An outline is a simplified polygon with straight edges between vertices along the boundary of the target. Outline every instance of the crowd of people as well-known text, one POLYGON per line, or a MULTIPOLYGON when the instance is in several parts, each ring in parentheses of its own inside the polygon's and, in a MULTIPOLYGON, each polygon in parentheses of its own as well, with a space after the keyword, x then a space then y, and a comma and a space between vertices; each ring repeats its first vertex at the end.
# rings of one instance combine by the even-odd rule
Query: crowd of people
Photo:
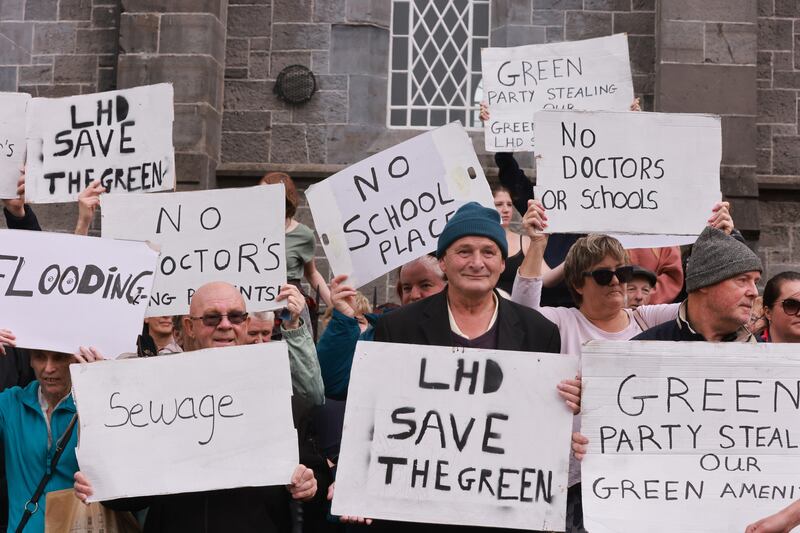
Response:
MULTIPOLYGON (((723 201, 711 207, 707 226, 692 247, 626 250, 618 240, 608 235, 546 235, 550 215, 533 196, 530 183, 511 154, 496 154, 501 186, 493 192, 496 210, 468 202, 450 218, 439 237, 436 252, 408 262, 397 271, 397 309, 379 314, 342 274, 326 284, 313 262, 313 231, 294 220, 299 194, 286 174, 265 176, 264 183, 283 183, 286 191, 286 239, 290 282, 281 288, 277 300, 284 306, 283 312, 248 312, 243 297, 233 285, 215 280, 196 288, 188 316, 145 318, 137 352, 122 357, 158 357, 208 349, 281 340, 287 342, 294 395, 292 402, 300 462, 286 487, 255 487, 133 498, 102 502, 110 510, 136 513, 145 532, 299 531, 324 533, 360 529, 383 532, 485 531, 474 527, 373 520, 367 517, 332 517, 330 511, 354 353, 358 340, 580 355, 582 343, 592 340, 655 340, 725 342, 797 342, 800 338, 800 272, 782 272, 766 282, 760 316, 753 315, 762 273, 761 262, 735 229, 729 205, 723 201), (318 290, 328 309, 322 330, 317 335, 299 279, 303 277, 318 290), (518 233, 512 230, 515 207, 521 216, 518 233)), ((0 395, 0 442, 4 446, 3 525, 9 531, 44 532, 46 493, 73 487, 77 498, 84 501, 92 494, 92 481, 80 472, 76 456, 75 405, 71 393, 69 363, 91 363, 103 358, 88 340, 72 354, 17 348, 14 333, 0 326, 0 363, 4 390, 0 395)), ((586 453, 587 440, 580 432, 581 382, 577 376, 552 385, 567 410, 574 415, 566 526, 567 532, 584 532, 579 461, 586 453)), ((20 180, 19 199, 2 201, 8 228, 41 231, 34 210, 24 202, 24 180, 20 180)), ((746 533, 779 533, 800 525, 800 504, 796 504, 746 527, 746 533)), ((86 234, 103 189, 92 185, 81 194, 76 234, 86 234)))

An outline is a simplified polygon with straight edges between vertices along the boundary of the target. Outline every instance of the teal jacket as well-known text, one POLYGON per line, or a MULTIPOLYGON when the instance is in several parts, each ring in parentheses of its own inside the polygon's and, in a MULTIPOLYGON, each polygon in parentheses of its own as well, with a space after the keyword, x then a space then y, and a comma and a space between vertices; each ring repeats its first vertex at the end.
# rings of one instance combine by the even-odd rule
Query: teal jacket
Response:
MULTIPOLYGON (((48 434, 45 416, 41 409, 38 398, 39 382, 34 380, 24 388, 12 387, 0 393, 0 433, 4 444, 9 502, 9 512, 8 533, 15 530, 21 518, 25 504, 33 494, 49 466, 58 439, 65 431, 76 410, 71 394, 64 399, 51 415, 52 443, 48 446, 48 434)), ((73 475, 79 469, 75 453, 78 432, 76 427, 57 465, 56 471, 47 484, 45 493, 73 487, 73 475)), ((45 526, 44 516, 46 495, 42 495, 37 512, 33 514, 24 531, 39 533, 44 532, 45 526)))

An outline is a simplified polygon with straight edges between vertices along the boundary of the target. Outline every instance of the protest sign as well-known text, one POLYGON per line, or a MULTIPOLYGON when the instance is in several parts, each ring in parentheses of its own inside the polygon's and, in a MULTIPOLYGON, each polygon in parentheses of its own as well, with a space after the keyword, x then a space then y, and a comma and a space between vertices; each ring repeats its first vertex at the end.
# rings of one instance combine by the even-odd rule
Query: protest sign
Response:
POLYGON ((283 305, 275 301, 281 285, 286 284, 285 247, 285 200, 284 186, 279 184, 244 188, 142 195, 101 195, 102 237, 149 241, 161 246, 161 255, 146 316, 187 314, 192 296, 198 287, 210 281, 226 281, 238 287, 246 302, 247 308, 250 312, 279 308, 283 305))
POLYGON ((82 346, 95 346, 106 358, 114 358, 124 352, 136 352, 136 337, 140 334, 159 254, 144 243, 115 241, 74 235, 16 230, 0 230, 0 327, 13 331, 19 347, 74 353, 82 346))
POLYGON ((491 117, 485 124, 485 149, 493 152, 531 151, 538 142, 539 132, 534 140, 534 113, 540 109, 579 110, 629 110, 634 98, 627 37, 624 33, 579 41, 501 48, 483 48, 481 54, 484 93, 491 117))
POLYGON ((173 107, 173 89, 170 83, 54 99, 48 98, 33 98, 28 105, 27 138, 28 161, 26 176, 26 199, 32 203, 46 203, 75 201, 82 190, 94 180, 99 179, 110 193, 131 192, 147 192, 173 190, 175 182, 175 166, 172 139, 173 107))
POLYGON ((470 200, 493 208, 493 201, 489 187, 469 137, 459 123, 452 123, 413 138, 370 157, 308 188, 306 196, 328 260, 335 275, 348 274, 348 284, 359 287, 408 262, 434 250, 439 236, 446 222, 459 207, 470 200))
POLYGON ((26 146, 25 138, 26 108, 31 96, 26 93, 10 93, 0 92, 0 199, 7 199, 16 198, 17 183, 21 173, 21 168, 25 165, 26 146))
POLYGON ((80 420, 79 444, 76 452, 81 470, 92 483, 94 492, 89 501, 101 501, 115 498, 203 491, 248 486, 287 485, 298 462, 298 445, 291 412, 292 391, 287 346, 283 341, 273 343, 200 350, 179 355, 71 365, 73 392, 80 420))
POLYGON ((706 225, 714 203, 720 200, 721 125, 719 117, 710 115, 631 112, 585 112, 541 111, 536 114, 537 133, 540 141, 537 146, 535 195, 549 212, 549 233, 605 233, 699 235, 706 225))
POLYGON ((332 513, 416 522, 564 531, 572 414, 556 392, 558 382, 576 376, 577 357, 551 354, 366 342, 357 343, 349 390, 332 513))
POLYGON ((583 394, 582 401, 582 431, 589 439, 589 451, 583 462, 582 493, 586 529, 594 533, 676 533, 726 533, 745 530, 748 524, 772 514, 800 497, 800 416, 800 358, 792 345, 731 343, 594 342, 584 346, 582 357, 583 394))

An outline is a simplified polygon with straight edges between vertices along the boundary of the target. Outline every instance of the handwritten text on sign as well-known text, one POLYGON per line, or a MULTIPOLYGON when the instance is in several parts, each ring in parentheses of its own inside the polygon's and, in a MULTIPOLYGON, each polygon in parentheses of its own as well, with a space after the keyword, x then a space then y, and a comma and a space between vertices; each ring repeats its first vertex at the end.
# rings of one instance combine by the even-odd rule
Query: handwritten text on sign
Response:
POLYGON ((625 33, 588 40, 504 48, 482 48, 482 68, 485 97, 490 110, 490 120, 485 123, 485 146, 487 151, 531 151, 534 146, 534 112, 543 109, 614 110, 628 110, 634 98, 627 39, 625 33))
POLYGON ((743 531, 748 524, 771 514, 800 497, 800 359, 792 346, 771 344, 634 342, 590 344, 583 349, 583 433, 590 439, 589 452, 583 463, 583 503, 587 529, 592 532, 617 533, 646 531, 712 533, 743 531))
POLYGON ((161 246, 161 255, 147 316, 188 314, 191 297, 200 285, 212 281, 226 281, 237 286, 245 299, 249 312, 281 307, 276 301, 280 286, 286 282, 284 218, 285 205, 284 186, 280 184, 245 188, 143 195, 101 196, 102 236, 120 239, 147 240, 161 246))
POLYGON ((537 146, 537 183, 535 195, 552 214, 548 231, 555 233, 623 233, 697 235, 703 230, 714 203, 720 200, 721 127, 719 117, 706 115, 629 112, 575 112, 541 111, 535 115, 540 142, 537 146))
POLYGON ((135 351, 137 335, 141 332, 143 318, 152 286, 158 254, 144 243, 116 241, 64 234, 0 229, 0 324, 15 333, 19 347, 75 353, 80 346, 95 346, 107 358, 117 357, 120 353, 135 351))
POLYGON ((564 531, 569 447, 572 416, 555 391, 557 383, 576 374, 577 359, 573 356, 365 342, 359 342, 353 367, 333 510, 335 514, 364 516, 405 521, 555 530, 564 531))
POLYGON ((31 96, 26 93, 8 93, 0 92, 0 199, 16 198, 17 183, 21 174, 20 170, 25 163, 26 145, 25 138, 26 108, 31 96))
POLYGON ((28 160, 26 179, 26 198, 33 203, 74 201, 87 185, 97 178, 111 192, 148 192, 174 189, 175 179, 174 149, 172 144, 173 92, 171 84, 160 84, 116 91, 54 99, 34 98, 29 105, 27 128, 28 160))
POLYGON ((450 216, 465 202, 475 200, 488 207, 493 205, 490 190, 469 137, 458 123, 452 123, 404 142, 368 158, 310 187, 305 193, 327 257, 335 274, 349 274, 349 284, 361 286, 402 265, 435 249, 438 237, 450 216))
POLYGON ((273 343, 203 350, 171 356, 76 365, 70 367, 76 403, 80 417, 80 437, 77 455, 81 469, 94 485, 93 501, 126 497, 201 491, 246 486, 287 484, 298 461, 297 438, 291 415, 291 384, 287 348, 284 342, 273 343))

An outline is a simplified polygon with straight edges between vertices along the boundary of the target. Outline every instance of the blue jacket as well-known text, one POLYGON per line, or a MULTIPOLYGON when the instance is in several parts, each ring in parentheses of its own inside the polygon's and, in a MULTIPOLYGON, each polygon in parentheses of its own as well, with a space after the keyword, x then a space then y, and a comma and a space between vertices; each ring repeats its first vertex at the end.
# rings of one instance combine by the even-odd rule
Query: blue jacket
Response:
MULTIPOLYGON (((8 531, 13 532, 20 521, 25 503, 33 494, 49 466, 57 439, 63 434, 76 410, 71 394, 64 399, 51 415, 52 444, 48 447, 48 434, 45 416, 41 409, 38 398, 39 381, 33 381, 24 388, 13 387, 0 393, 0 432, 4 445, 7 481, 9 494, 9 516, 8 531)), ((73 474, 79 469, 75 453, 78 432, 76 427, 56 467, 56 471, 47 484, 45 493, 73 487, 73 474)), ((33 514, 24 532, 44 532, 45 498, 43 494, 37 512, 33 514)))
POLYGON ((361 334, 358 322, 355 318, 349 317, 334 309, 330 320, 317 344, 317 354, 319 361, 325 389, 325 396, 338 400, 346 399, 352 363, 357 342, 361 340, 369 341, 373 339, 374 331, 374 326, 379 315, 371 314, 364 315, 370 326, 361 334))

